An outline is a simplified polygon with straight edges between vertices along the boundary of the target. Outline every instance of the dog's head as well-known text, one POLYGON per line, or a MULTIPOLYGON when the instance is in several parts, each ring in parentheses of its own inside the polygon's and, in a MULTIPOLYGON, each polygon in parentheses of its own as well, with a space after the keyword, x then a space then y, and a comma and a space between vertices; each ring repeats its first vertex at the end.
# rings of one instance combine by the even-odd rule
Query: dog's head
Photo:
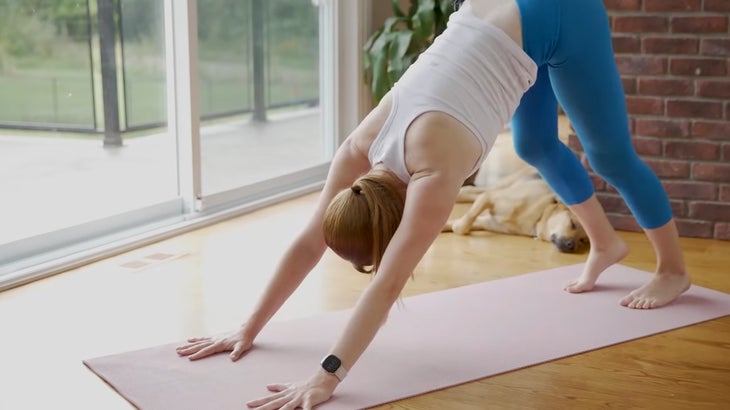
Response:
POLYGON ((560 252, 569 253, 581 253, 587 250, 590 244, 587 234, 577 219, 567 207, 562 202, 556 201, 545 222, 545 228, 543 232, 543 240, 549 240, 560 252))

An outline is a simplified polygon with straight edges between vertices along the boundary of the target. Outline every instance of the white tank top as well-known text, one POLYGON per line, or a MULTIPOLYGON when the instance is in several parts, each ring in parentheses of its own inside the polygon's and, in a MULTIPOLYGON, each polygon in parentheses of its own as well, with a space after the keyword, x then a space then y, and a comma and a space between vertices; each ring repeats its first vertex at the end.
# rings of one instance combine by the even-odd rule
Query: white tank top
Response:
POLYGON ((425 112, 436 111, 445 113, 455 118, 470 130, 481 143, 482 151, 480 159, 475 163, 471 173, 478 169, 491 148, 496 137, 509 122, 525 92, 536 82, 537 64, 510 38, 500 29, 478 18, 465 8, 451 14, 446 30, 434 42, 408 69, 392 89, 392 107, 386 122, 371 146, 368 154, 371 165, 381 163, 406 183, 411 179, 405 164, 405 133, 414 119, 425 112))

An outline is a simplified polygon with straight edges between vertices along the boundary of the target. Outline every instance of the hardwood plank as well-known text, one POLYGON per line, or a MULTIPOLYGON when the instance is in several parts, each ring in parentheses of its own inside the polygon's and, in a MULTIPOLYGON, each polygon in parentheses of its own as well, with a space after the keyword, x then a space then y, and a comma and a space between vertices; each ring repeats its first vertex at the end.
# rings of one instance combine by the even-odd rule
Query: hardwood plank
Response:
MULTIPOLYGON (((284 248, 303 225, 314 207, 315 195, 309 195, 33 283, 0 294, 0 328, 3 337, 0 352, 0 409, 79 408, 127 409, 132 407, 81 364, 82 359, 180 340, 188 336, 220 332, 236 327, 252 308, 284 248)), ((377 407, 381 409, 522 409, 611 408, 720 409, 730 402, 730 316, 704 323, 535 366, 377 407)), ((465 237, 445 233, 433 245, 403 292, 403 297, 581 262, 586 256, 559 254, 550 244, 523 237, 478 233, 465 237)), ((370 279, 329 252, 273 320, 301 317, 353 306, 370 279)), ((730 293, 730 242, 682 238, 685 255, 696 284, 730 293)), ((641 269, 653 271, 654 257, 649 243, 642 234, 621 232, 632 249, 624 264, 641 269)), ((453 214, 460 214, 466 207, 458 205, 453 214)))

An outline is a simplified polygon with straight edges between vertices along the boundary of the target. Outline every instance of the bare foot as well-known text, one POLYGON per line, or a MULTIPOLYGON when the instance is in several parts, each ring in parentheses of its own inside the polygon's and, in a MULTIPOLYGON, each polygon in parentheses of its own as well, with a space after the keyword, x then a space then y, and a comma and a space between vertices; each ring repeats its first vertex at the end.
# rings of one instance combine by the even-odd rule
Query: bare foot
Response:
POLYGON ((601 249, 592 245, 589 254, 588 258, 581 276, 565 285, 564 290, 571 293, 579 293, 592 290, 598 278, 602 272, 610 266, 622 260, 628 254, 628 248, 625 242, 619 237, 615 236, 610 245, 601 249))
POLYGON ((635 309, 650 309, 663 306, 671 302, 690 287, 691 283, 690 277, 687 273, 675 274, 666 274, 657 273, 650 281, 641 287, 633 291, 628 295, 621 299, 620 304, 623 306, 635 309))

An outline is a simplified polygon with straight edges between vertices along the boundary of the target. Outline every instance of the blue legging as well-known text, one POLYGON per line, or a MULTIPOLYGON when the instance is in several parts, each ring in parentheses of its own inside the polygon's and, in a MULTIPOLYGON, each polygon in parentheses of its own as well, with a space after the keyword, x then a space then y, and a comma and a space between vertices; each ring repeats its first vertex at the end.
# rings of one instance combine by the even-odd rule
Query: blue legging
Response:
POLYGON ((622 84, 614 59, 607 13, 601 0, 517 0, 522 17, 524 50, 539 66, 537 81, 523 97, 511 123, 515 148, 519 156, 535 167, 564 202, 569 205, 578 204, 590 198, 593 193, 593 185, 586 171, 574 153, 558 139, 557 108, 558 102, 567 115, 579 138, 593 170, 618 190, 641 226, 647 230, 665 225, 673 216, 668 198, 659 180, 653 172, 637 155, 632 145, 622 84))

